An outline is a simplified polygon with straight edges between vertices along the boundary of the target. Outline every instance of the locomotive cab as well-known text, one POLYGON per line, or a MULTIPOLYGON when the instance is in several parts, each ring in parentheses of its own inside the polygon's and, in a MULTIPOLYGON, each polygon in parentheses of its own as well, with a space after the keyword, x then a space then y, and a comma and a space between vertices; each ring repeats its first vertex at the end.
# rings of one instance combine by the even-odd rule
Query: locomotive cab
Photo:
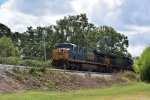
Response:
POLYGON ((65 64, 66 65, 67 65, 69 56, 67 55, 69 55, 69 51, 73 49, 74 49, 75 45, 74 44, 66 43, 60 43, 59 45, 58 43, 53 51, 53 60, 52 65, 59 68, 63 68, 65 64))

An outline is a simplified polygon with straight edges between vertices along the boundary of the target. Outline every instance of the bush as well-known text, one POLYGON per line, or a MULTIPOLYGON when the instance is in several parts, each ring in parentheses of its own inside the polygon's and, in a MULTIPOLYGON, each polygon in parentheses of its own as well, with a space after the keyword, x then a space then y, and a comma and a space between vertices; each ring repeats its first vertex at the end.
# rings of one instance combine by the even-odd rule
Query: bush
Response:
POLYGON ((147 47, 144 51, 140 58, 138 60, 135 64, 135 69, 136 71, 140 76, 142 80, 150 81, 150 47, 147 47))
POLYGON ((14 56, 12 57, 16 56, 19 56, 19 50, 16 48, 11 39, 5 36, 4 35, 1 39, 0 37, 0 56, 3 57, 7 57, 14 56))
MULTIPOLYGON (((17 65, 25 66, 36 67, 42 67, 40 68, 47 67, 51 67, 51 60, 45 61, 47 62, 35 60, 22 60, 21 58, 17 57, 0 57, 0 64, 4 64, 17 65)), ((43 69, 42 69, 43 71, 45 70, 43 69)))
POLYGON ((42 67, 43 68, 30 68, 29 70, 29 74, 31 74, 35 76, 38 75, 36 76, 41 76, 41 74, 46 72, 46 68, 42 67))
POLYGON ((24 64, 22 65, 26 66, 37 67, 41 67, 43 62, 42 61, 34 60, 24 60, 24 64))
POLYGON ((139 76, 135 73, 131 71, 126 71, 122 73, 122 76, 128 79, 129 79, 129 80, 134 82, 135 81, 140 81, 140 80, 139 76))
POLYGON ((46 68, 44 67, 40 68, 39 67, 39 71, 43 73, 47 72, 46 71, 46 68))
POLYGON ((36 75, 37 73, 37 68, 30 68, 29 70, 29 74, 36 75))
POLYGON ((21 65, 18 63, 22 60, 18 57, 0 57, 0 63, 3 64, 18 65, 21 65))
POLYGON ((24 60, 24 62, 22 63, 24 66, 37 67, 51 67, 51 60, 45 61, 47 62, 35 60, 24 60))
POLYGON ((47 60, 49 61, 43 62, 43 66, 46 67, 51 67, 52 60, 47 60))

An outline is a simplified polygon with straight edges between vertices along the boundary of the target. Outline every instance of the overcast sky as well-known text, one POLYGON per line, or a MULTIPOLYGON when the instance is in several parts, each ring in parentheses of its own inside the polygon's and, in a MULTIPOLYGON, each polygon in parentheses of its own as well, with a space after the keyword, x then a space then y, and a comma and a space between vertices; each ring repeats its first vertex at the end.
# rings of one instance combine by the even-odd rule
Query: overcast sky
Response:
POLYGON ((23 32, 26 30, 27 26, 31 26, 35 27, 40 26, 47 26, 51 24, 55 24, 56 20, 60 20, 59 19, 69 15, 76 15, 82 13, 86 13, 88 17, 90 22, 95 24, 97 26, 103 25, 107 25, 112 27, 116 29, 119 32, 128 36, 130 45, 128 49, 128 50, 132 55, 133 56, 139 56, 142 52, 144 48, 150 44, 150 0, 0 0, 0 23, 2 23, 6 25, 11 28, 12 31, 16 31, 23 32))

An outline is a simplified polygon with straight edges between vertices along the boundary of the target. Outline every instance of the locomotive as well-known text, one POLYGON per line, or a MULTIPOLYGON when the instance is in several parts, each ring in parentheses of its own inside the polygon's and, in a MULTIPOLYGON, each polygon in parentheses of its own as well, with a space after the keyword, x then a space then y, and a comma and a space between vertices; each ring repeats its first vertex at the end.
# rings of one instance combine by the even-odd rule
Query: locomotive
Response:
POLYGON ((52 65, 56 68, 62 69, 75 70, 84 70, 93 71, 106 72, 110 72, 122 70, 132 70, 132 66, 133 62, 131 58, 118 56, 116 55, 111 53, 105 52, 99 50, 95 50, 91 48, 88 48, 69 43, 58 43, 53 51, 53 58, 52 65))

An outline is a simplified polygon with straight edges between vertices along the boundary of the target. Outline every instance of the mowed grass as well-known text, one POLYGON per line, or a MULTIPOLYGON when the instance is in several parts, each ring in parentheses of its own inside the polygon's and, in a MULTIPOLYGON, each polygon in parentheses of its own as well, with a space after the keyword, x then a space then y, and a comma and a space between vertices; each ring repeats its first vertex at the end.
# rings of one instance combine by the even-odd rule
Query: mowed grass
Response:
POLYGON ((75 91, 67 92, 54 92, 34 91, 28 91, 20 93, 10 94, 1 94, 0 96, 0 100, 150 100, 150 84, 146 83, 135 83, 137 84, 127 85, 119 86, 115 86, 110 88, 100 89, 88 89, 75 91))

